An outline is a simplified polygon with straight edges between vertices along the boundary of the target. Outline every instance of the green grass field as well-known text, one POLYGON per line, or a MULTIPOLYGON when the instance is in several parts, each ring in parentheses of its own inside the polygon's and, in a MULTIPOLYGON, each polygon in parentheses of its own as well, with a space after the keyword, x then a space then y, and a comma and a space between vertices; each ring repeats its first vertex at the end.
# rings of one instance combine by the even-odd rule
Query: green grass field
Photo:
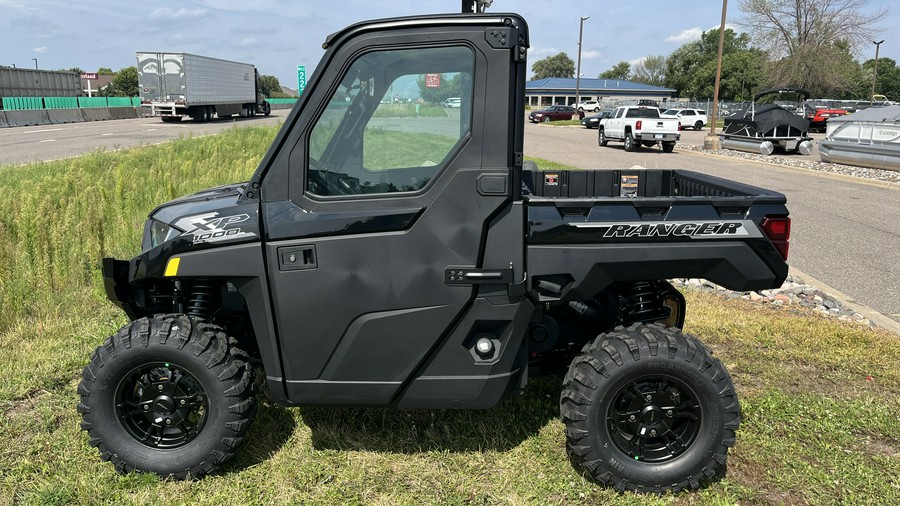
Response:
POLYGON ((156 204, 206 187, 248 179, 274 135, 275 128, 239 128, 210 138, 183 139, 162 145, 26 166, 0 167, 0 375, 0 504, 512 504, 900 504, 900 337, 785 307, 769 307, 689 291, 686 330, 700 337, 730 369, 743 403, 743 422, 730 458, 727 478, 695 493, 661 497, 621 495, 583 480, 565 456, 563 426, 558 420, 559 377, 533 378, 525 394, 486 411, 405 411, 276 407, 262 392, 261 407, 244 447, 221 474, 193 482, 170 482, 147 475, 118 476, 110 464, 101 462, 78 425, 76 385, 91 350, 127 320, 103 295, 97 264, 103 256, 131 257, 138 252, 143 221, 156 204))

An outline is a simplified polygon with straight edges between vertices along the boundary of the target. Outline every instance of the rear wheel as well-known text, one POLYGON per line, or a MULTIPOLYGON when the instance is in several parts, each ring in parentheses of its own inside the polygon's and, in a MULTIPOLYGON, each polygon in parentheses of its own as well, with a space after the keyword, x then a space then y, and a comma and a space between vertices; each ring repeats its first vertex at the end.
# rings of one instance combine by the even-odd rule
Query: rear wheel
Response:
POLYGON ((697 131, 701 130, 703 127, 703 122, 698 120, 694 125, 694 130, 697 131))
POLYGON ((673 152, 676 144, 675 142, 663 142, 662 145, 662 151, 666 153, 669 153, 673 152))
POLYGON ((81 428, 89 433, 89 443, 99 449, 102 460, 111 460, 118 472, 144 471, 178 479, 194 478, 213 472, 233 457, 250 425, 255 409, 255 401, 252 391, 252 369, 244 353, 233 347, 234 342, 217 327, 183 315, 163 315, 130 322, 96 349, 84 371, 78 389, 80 396, 78 410, 83 416, 81 428))
POLYGON ((699 488, 704 482, 724 476, 728 448, 734 445, 736 432, 740 421, 740 408, 730 376, 719 361, 693 336, 682 334, 680 330, 659 325, 635 324, 628 328, 620 327, 588 344, 573 361, 565 378, 561 399, 561 415, 566 428, 567 447, 573 464, 592 479, 621 491, 628 490, 660 493, 699 488))
POLYGON ((608 138, 605 135, 604 129, 601 127, 599 127, 598 142, 599 146, 607 146, 608 142, 608 138))
POLYGON ((592 110, 596 113, 600 111, 600 108, 598 107, 596 107, 592 110))
POLYGON ((631 132, 627 132, 625 137, 624 144, 624 150, 628 152, 634 152, 637 148, 637 144, 632 136, 631 132))

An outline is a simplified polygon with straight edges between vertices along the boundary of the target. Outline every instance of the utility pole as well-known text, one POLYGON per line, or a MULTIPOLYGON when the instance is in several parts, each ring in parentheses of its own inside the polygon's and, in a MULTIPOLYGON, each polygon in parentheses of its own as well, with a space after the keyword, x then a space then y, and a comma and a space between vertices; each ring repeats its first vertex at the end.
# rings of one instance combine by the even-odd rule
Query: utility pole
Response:
POLYGON ((724 39, 726 17, 727 5, 727 0, 723 0, 722 14, 720 26, 716 76, 715 82, 714 93, 712 117, 710 124, 710 131, 704 142, 704 148, 716 150, 719 148, 719 140, 715 132, 718 115, 719 90, 721 78, 721 71, 723 55, 724 39))
POLYGON ((873 76, 872 87, 872 91, 870 95, 870 104, 874 104, 874 97, 876 89, 877 69, 879 54, 880 45, 886 40, 879 41, 872 41, 872 43, 876 45, 876 52, 874 64, 873 76))
POLYGON ((580 26, 579 30, 578 51, 577 61, 576 78, 576 108, 581 103, 580 94, 580 79, 581 73, 580 69, 581 65, 582 49, 583 27, 584 21, 589 19, 591 17, 580 17, 580 26))
POLYGON ((32 58, 35 64, 35 69, 38 70, 38 59, 36 58, 32 58))

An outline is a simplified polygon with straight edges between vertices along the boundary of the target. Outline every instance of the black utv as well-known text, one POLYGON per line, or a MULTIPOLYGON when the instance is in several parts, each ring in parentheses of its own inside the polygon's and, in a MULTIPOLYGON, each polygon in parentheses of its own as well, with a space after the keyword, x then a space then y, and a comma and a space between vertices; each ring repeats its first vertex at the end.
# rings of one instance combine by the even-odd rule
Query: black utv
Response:
POLYGON ((790 220, 781 194, 681 170, 540 171, 522 161, 528 33, 525 21, 515 14, 458 14, 381 20, 357 24, 327 38, 322 61, 251 179, 163 204, 149 214, 140 254, 130 260, 104 259, 102 269, 108 295, 132 320, 97 348, 83 372, 78 408, 91 444, 122 473, 137 470, 175 478, 197 477, 215 471, 238 451, 255 413, 254 374, 263 373, 272 399, 283 405, 485 409, 526 388, 529 370, 567 365, 559 406, 572 459, 592 479, 620 490, 678 491, 722 475, 740 420, 740 407, 728 372, 701 342, 682 332, 686 300, 665 279, 698 276, 737 290, 779 287, 785 277, 790 220), (393 104, 397 90, 416 90, 418 104, 393 104), (460 108, 440 107, 445 96, 460 97, 460 108))

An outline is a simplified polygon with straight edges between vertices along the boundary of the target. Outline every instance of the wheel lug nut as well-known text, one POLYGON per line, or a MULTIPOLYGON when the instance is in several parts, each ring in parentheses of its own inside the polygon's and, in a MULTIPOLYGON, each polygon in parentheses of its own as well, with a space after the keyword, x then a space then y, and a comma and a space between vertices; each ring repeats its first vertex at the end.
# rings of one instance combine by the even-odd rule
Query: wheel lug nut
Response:
POLYGON ((164 387, 163 386, 162 384, 161 384, 157 386, 157 390, 160 391, 162 391, 164 387))
POLYGON ((183 406, 187 403, 186 402, 184 399, 181 399, 179 402, 180 405, 183 406))
POLYGON ((652 402, 652 395, 647 394, 645 397, 646 401, 650 402, 651 400, 652 402))
POLYGON ((667 412, 667 416, 672 417, 674 413, 673 412, 672 410, 668 410, 667 412))
POLYGON ((655 437, 657 435, 657 431, 656 430, 652 430, 651 429, 650 434, 651 437, 655 437))
POLYGON ((149 405, 144 405, 143 408, 144 411, 149 411, 149 405))
POLYGON ((172 424, 172 420, 170 419, 166 419, 165 423, 167 424, 165 425, 170 425, 172 424))
POLYGON ((636 421, 636 417, 635 415, 631 415, 629 418, 630 423, 631 422, 635 422, 636 421))

